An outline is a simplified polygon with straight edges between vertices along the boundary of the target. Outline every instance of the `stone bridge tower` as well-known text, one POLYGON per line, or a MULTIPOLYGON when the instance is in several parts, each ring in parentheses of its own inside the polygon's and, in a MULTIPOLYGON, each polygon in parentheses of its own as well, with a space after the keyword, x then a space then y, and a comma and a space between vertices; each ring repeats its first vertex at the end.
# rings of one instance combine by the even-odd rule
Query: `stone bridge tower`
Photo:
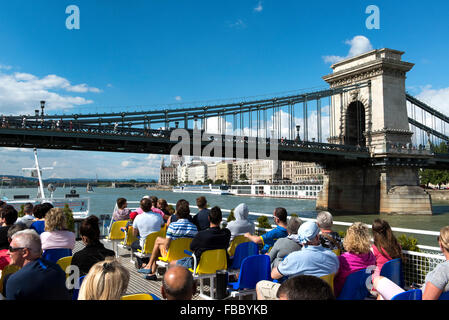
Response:
MULTIPOLYGON (((332 65, 333 73, 322 78, 334 89, 355 85, 354 88, 332 96, 330 112, 330 143, 343 144, 366 147, 374 160, 387 159, 394 153, 392 145, 410 146, 412 133, 409 128, 406 100, 405 80, 407 72, 411 70, 414 64, 402 61, 403 52, 389 49, 378 49, 337 63, 332 65)), ((427 214, 432 213, 430 196, 419 185, 418 168, 413 166, 391 166, 388 161, 372 161, 376 164, 360 167, 351 167, 339 168, 331 165, 326 168, 327 173, 324 179, 324 187, 317 200, 317 209, 348 213, 427 214)))

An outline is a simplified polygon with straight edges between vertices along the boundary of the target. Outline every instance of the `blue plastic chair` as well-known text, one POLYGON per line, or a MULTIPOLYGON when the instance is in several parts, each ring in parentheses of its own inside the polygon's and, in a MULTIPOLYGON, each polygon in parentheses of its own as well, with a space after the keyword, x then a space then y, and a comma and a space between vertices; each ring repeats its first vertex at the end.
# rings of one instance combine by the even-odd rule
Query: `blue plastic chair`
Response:
POLYGON ((238 245, 235 250, 234 257, 232 261, 232 263, 229 269, 240 269, 242 264, 243 260, 247 257, 255 255, 258 255, 258 245, 253 242, 245 242, 238 245))
POLYGON ((415 289, 407 291, 398 294, 391 298, 391 300, 422 300, 422 293, 421 289, 415 289))
POLYGON ((238 281, 234 282, 231 282, 227 285, 233 290, 250 289, 255 289, 257 282, 264 280, 271 280, 270 258, 266 255, 254 255, 245 258, 241 265, 238 281))
POLYGON ((78 298, 80 288, 83 281, 85 277, 86 276, 81 276, 79 279, 79 284, 78 289, 73 289, 72 298, 72 300, 77 300, 78 298))
POLYGON ((449 292, 445 292, 441 294, 439 300, 449 300, 449 292))
POLYGON ((388 261, 384 264, 381 270, 380 275, 381 276, 383 276, 387 278, 402 288, 404 288, 405 287, 403 271, 402 266, 402 262, 400 258, 399 258, 388 261))
POLYGON ((361 270, 357 271, 348 275, 346 279, 342 289, 336 300, 363 300, 370 294, 366 286, 366 280, 371 274, 366 268, 361 270))
POLYGON ((61 258, 69 256, 72 256, 72 250, 67 248, 62 248, 60 249, 50 249, 44 250, 43 255, 42 253, 42 258, 49 261, 56 263, 61 258))

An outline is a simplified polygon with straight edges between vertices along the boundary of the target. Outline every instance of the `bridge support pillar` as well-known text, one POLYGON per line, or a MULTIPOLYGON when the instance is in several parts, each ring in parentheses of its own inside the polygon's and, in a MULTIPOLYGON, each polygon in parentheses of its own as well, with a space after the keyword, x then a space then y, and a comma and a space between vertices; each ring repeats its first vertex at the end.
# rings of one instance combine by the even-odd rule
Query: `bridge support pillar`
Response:
POLYGON ((349 214, 420 214, 427 215, 432 214, 431 198, 429 194, 419 186, 418 173, 418 169, 411 167, 393 167, 389 166, 381 167, 362 167, 353 166, 343 168, 327 169, 327 173, 324 177, 323 191, 319 193, 316 205, 316 210, 326 210, 332 213, 349 214))

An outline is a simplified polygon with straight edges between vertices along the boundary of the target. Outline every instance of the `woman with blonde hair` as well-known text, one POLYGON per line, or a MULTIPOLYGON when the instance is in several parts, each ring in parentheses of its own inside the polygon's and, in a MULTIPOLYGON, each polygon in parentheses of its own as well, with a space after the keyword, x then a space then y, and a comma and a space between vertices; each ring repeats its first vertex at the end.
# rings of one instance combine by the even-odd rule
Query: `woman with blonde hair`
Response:
MULTIPOLYGON (((440 235, 437 237, 440 249, 445 257, 445 261, 439 264, 431 271, 426 276, 424 285, 422 288, 422 300, 438 300, 442 293, 449 292, 449 226, 445 226, 440 231, 440 235)), ((374 287, 380 295, 381 300, 389 300, 396 295, 405 291, 386 277, 379 276, 373 279, 373 283, 374 287)))
POLYGON ((126 293, 129 281, 130 275, 128 270, 120 264, 117 260, 108 258, 108 259, 97 263, 92 266, 89 272, 84 279, 81 285, 79 293, 78 300, 119 300, 126 293))
POLYGON ((75 236, 74 232, 67 230, 67 220, 66 216, 61 208, 53 208, 48 211, 45 217, 45 231, 40 235, 42 244, 42 250, 67 248, 73 250, 75 245, 75 236))
POLYGON ((364 224, 360 222, 354 222, 348 229, 343 241, 343 245, 345 252, 338 257, 340 265, 334 280, 334 289, 336 298, 340 294, 341 290, 348 275, 365 268, 375 265, 376 261, 374 256, 371 250, 370 235, 368 227, 364 224))

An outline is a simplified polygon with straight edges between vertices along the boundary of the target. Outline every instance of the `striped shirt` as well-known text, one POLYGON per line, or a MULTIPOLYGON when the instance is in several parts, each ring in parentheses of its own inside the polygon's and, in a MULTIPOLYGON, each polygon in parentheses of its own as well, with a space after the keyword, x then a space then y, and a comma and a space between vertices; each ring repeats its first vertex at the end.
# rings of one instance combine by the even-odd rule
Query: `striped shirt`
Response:
POLYGON ((170 224, 167 229, 166 234, 166 238, 171 238, 169 239, 175 240, 179 238, 193 238, 197 233, 197 227, 191 222, 187 219, 180 219, 175 222, 171 223, 170 224))

